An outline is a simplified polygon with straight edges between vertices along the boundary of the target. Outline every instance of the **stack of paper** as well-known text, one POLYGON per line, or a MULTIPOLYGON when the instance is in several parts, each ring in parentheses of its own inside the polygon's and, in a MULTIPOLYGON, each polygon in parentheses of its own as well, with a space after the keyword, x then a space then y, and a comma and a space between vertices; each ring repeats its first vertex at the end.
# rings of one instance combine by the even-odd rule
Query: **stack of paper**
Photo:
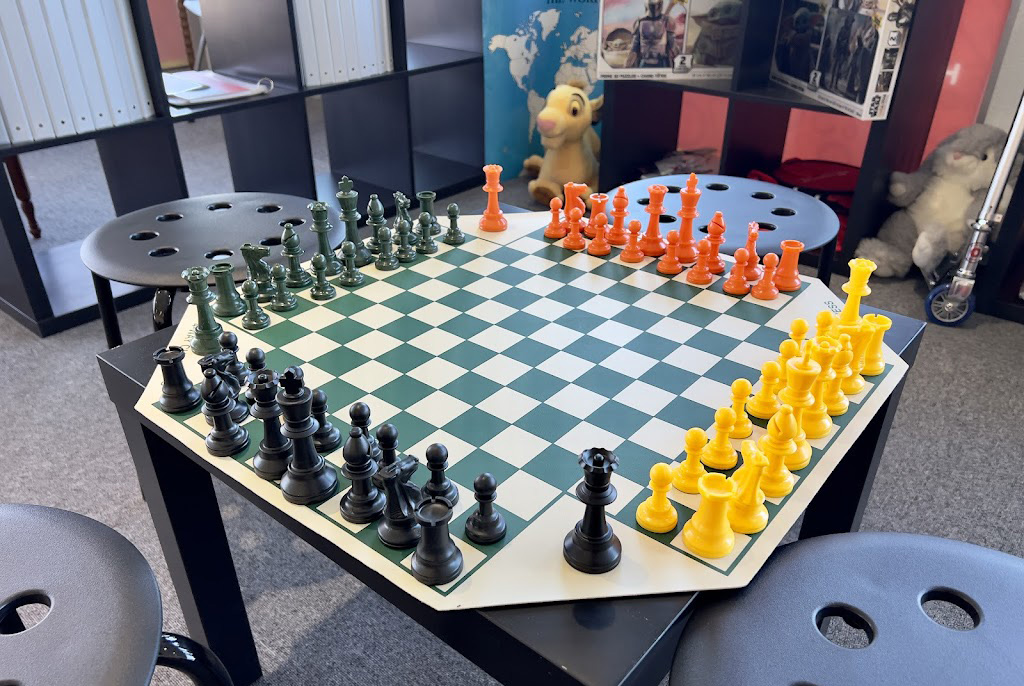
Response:
POLYGON ((189 71, 163 72, 163 81, 169 104, 176 107, 184 107, 241 98, 270 92, 273 88, 273 82, 269 79, 265 78, 256 83, 252 83, 217 73, 210 70, 189 71))
POLYGON ((128 0, 0 0, 0 143, 22 143, 87 132, 149 118, 154 113, 128 0))
POLYGON ((393 71, 388 5, 387 0, 293 0, 293 5, 304 85, 308 87, 328 85, 393 71))

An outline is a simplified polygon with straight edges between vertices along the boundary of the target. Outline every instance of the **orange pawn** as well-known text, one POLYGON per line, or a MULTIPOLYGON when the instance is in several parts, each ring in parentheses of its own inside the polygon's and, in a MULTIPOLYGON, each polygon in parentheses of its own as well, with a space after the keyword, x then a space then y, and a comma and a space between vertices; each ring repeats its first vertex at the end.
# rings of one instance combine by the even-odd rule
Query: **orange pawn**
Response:
POLYGON ((774 275, 778 266, 779 258, 773 253, 768 253, 763 257, 764 268, 762 278, 751 288, 751 293, 753 297, 761 300, 773 300, 779 295, 779 291, 774 282, 774 275))
POLYGON ((569 223, 568 235, 563 239, 563 246, 567 249, 578 251, 583 250, 586 246, 586 242, 581 231, 581 224, 582 212, 577 206, 568 211, 569 223))
POLYGON ((682 264, 693 264, 697 258, 696 242, 693 236, 693 220, 698 217, 697 206, 701 193, 697 187, 698 177, 691 172, 686 184, 686 188, 680 191, 681 203, 682 207, 678 214, 681 220, 679 235, 679 241, 676 251, 676 257, 682 264))
POLYGON ((708 269, 713 274, 722 274, 725 270, 725 265, 724 261, 719 254, 720 247, 725 241, 724 235, 726 228, 723 217, 722 212, 715 212, 712 220, 708 227, 708 241, 710 246, 710 250, 708 262, 708 269))
POLYGON ((759 234, 760 229, 758 224, 755 220, 748 225, 748 238, 745 247, 748 256, 745 271, 745 277, 747 281, 757 281, 761 276, 763 271, 758 262, 758 256, 756 250, 756 244, 759 234))
POLYGON ((686 272, 686 282, 696 285, 705 285, 710 284, 713 280, 712 274, 708 267, 708 261, 711 250, 711 245, 707 239, 703 239, 698 242, 697 246, 698 254, 695 266, 686 272))
POLYGON ((650 216, 647 230, 640 243, 640 247, 646 256, 657 257, 664 255, 666 244, 660 232, 660 218, 664 211, 663 200, 668 191, 666 186, 659 184, 649 185, 649 202, 645 210, 650 216))
POLYGON ((657 269, 659 273, 670 275, 679 274, 682 270, 682 265, 676 257, 676 249, 678 242, 678 235, 676 231, 670 231, 667 235, 667 245, 665 253, 658 262, 657 269))
POLYGON ((799 256, 805 245, 801 241, 790 239, 781 242, 782 254, 777 270, 774 275, 773 281, 780 291, 795 291, 799 290, 801 282, 798 269, 799 256))
POLYGON ((626 210, 629 201, 624 188, 620 186, 612 201, 613 209, 610 214, 613 218, 613 224, 607 235, 608 240, 611 245, 625 245, 627 242, 627 238, 624 221, 629 212, 626 210))
POLYGON ((734 254, 735 262, 730 271, 729 276, 723 285, 722 288, 725 293, 740 296, 745 295, 750 291, 750 287, 747 282, 745 276, 745 269, 748 257, 747 252, 745 248, 738 248, 734 254))
POLYGON ((496 164, 488 164, 483 167, 486 180, 483 190, 488 194, 487 205, 479 223, 479 228, 484 231, 491 232, 499 232, 507 229, 507 221, 499 207, 498 194, 504 189, 500 183, 501 166, 496 164))
POLYGON ((594 237, 587 248, 587 253, 593 256, 605 256, 610 254, 611 248, 606 236, 607 230, 607 216, 602 212, 593 215, 589 226, 594 228, 594 237))
POLYGON ((642 262, 645 256, 639 245, 639 235, 641 228, 641 224, 639 220, 630 220, 628 228, 630 234, 627 244, 620 253, 620 258, 623 262, 632 263, 642 262))
POLYGON ((543 236, 547 238, 557 240, 565 237, 566 233, 566 229, 563 224, 560 217, 560 211, 562 207, 562 200, 556 196, 552 198, 549 204, 551 212, 551 218, 543 236))
POLYGON ((584 228, 584 233, 587 238, 595 238, 596 230, 593 224, 598 214, 606 214, 606 207, 608 199, 608 195, 601 193, 594 193, 590 195, 591 204, 590 221, 584 228))

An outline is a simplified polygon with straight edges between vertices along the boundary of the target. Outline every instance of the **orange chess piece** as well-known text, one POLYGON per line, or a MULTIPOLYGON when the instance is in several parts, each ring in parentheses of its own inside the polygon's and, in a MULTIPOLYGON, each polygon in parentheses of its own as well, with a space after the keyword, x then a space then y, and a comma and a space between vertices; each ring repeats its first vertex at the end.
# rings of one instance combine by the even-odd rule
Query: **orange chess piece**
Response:
POLYGON ((709 284, 713 281, 713 277, 708 267, 708 261, 711 250, 711 245, 707 239, 703 239, 698 242, 697 246, 698 254, 695 266, 688 270, 686 274, 686 282, 696 285, 705 285, 709 284))
POLYGON ((563 242, 563 246, 567 249, 578 251, 582 250, 587 246, 583 235, 581 232, 581 225, 582 212, 577 206, 568 211, 569 223, 568 233, 563 242))
POLYGON ((627 242, 627 238, 624 221, 629 212, 626 209, 628 205, 628 199, 624 187, 619 187, 612 201, 613 208, 610 214, 613 218, 613 224, 607 235, 608 240, 611 245, 625 245, 627 242))
POLYGON ((745 277, 745 270, 748 258, 747 252, 745 248, 738 248, 734 254, 735 262, 730 271, 729 276, 723 285, 722 288, 725 293, 742 296, 750 292, 750 288, 745 277))
POLYGON ((767 253, 763 259, 764 269, 762 278, 751 288, 751 293, 753 297, 761 300, 774 300, 779 294, 779 290, 774 283, 774 277, 779 261, 778 256, 773 253, 767 253))
POLYGON ((708 240, 710 247, 710 251, 708 261, 708 269, 713 274, 722 274, 725 270, 725 265, 724 261, 719 254, 720 247, 725 241, 724 235, 726 228, 723 216, 721 212, 715 212, 712 220, 708 226, 708 240))
POLYGON ((589 226, 594 228, 594 237, 587 248, 587 253, 593 256, 605 256, 610 254, 611 250, 611 246, 607 239, 607 217, 602 211, 601 213, 593 214, 589 226))
POLYGON ((780 291, 790 292, 799 290, 801 283, 798 268, 799 255, 805 246, 801 241, 789 239, 781 242, 782 256, 774 276, 773 281, 780 291))
POLYGON ((665 253, 658 262, 657 271, 662 274, 671 275, 679 274, 682 270, 682 265, 676 257, 676 249, 678 242, 678 233, 675 231, 670 231, 667 235, 667 245, 665 253))
POLYGON ((760 229, 758 224, 755 220, 748 225, 748 238, 745 247, 748 256, 745 268, 745 277, 747 281, 757 281, 761 276, 763 271, 761 267, 758 263, 758 256, 756 250, 756 245, 760 229))
POLYGON ((663 200, 668 191, 666 186, 659 184, 655 184, 648 187, 649 197, 649 202, 645 210, 650 216, 647 230, 640 243, 640 247, 645 255, 653 257, 664 255, 666 244, 660 232, 660 218, 664 211, 663 200))
POLYGON ((697 187, 698 177, 691 172, 686 184, 686 188, 680 191, 682 207, 678 214, 681 220, 681 225, 679 231, 679 241, 676 251, 676 257, 682 264, 692 264, 697 258, 696 242, 693 236, 693 220, 699 215, 696 208, 702 192, 697 187))
POLYGON ((592 225, 598 214, 606 214, 607 217, 606 209, 608 198, 607 194, 599 193, 594 193, 590 195, 591 204, 590 221, 585 227, 584 233, 587 238, 594 238, 596 233, 595 229, 592 225))
POLYGON ((551 212, 551 218, 548 225, 545 230, 544 237, 556 240, 565 237, 566 233, 566 228, 564 227, 560 217, 560 211, 562 207, 562 200, 556 196, 552 198, 549 204, 551 212))
POLYGON ((620 258, 623 262, 632 263, 642 262, 645 256, 639 245, 639 235, 641 228, 641 224, 639 220, 631 220, 628 225, 629 235, 628 243, 623 249, 620 254, 620 258))
POLYGON ((507 229, 507 221, 499 207, 498 194, 504 189, 500 183, 501 166, 496 164, 490 164, 483 167, 486 180, 483 190, 488 194, 487 205, 479 223, 479 228, 484 231, 491 232, 499 232, 507 229))

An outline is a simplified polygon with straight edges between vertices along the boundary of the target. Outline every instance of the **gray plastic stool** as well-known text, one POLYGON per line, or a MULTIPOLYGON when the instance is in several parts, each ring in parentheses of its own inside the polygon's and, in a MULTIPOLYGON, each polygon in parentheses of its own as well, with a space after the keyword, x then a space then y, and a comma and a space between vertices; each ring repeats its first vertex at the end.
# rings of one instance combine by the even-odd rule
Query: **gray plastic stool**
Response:
POLYGON ((1024 614, 1020 611, 1024 590, 1024 560, 974 545, 921 535, 886 533, 852 533, 808 539, 778 549, 747 588, 712 596, 694 615, 684 631, 672 669, 670 686, 760 684, 768 686, 828 686, 850 684, 897 684, 904 686, 951 684, 1024 684, 1024 614), (867 633, 868 644, 861 648, 838 646, 823 635, 832 616, 867 633), (933 621, 923 607, 930 601, 947 601, 965 611, 964 620, 975 628, 961 631, 933 621))
POLYGON ((30 505, 0 505, 0 683, 21 686, 53 686, 61 683, 82 686, 143 686, 149 683, 157 663, 184 672, 202 686, 231 686, 231 679, 218 659, 205 647, 184 637, 161 632, 162 614, 160 595, 153 572, 139 551, 119 533, 87 517, 57 509, 30 505), (49 610, 36 625, 26 628, 17 610, 32 604, 48 606, 49 610))

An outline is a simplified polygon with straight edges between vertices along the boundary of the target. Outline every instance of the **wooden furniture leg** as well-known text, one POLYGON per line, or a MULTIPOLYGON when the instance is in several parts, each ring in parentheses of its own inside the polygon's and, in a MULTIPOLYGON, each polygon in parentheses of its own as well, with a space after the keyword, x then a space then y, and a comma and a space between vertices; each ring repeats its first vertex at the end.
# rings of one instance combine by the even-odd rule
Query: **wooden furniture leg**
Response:
POLYGON ((20 201, 21 208, 28 222, 29 231, 33 238, 37 239, 41 237, 41 230, 36 220, 34 208, 31 198, 31 193, 18 156, 11 156, 4 159, 4 163, 7 169, 16 198, 20 201))

